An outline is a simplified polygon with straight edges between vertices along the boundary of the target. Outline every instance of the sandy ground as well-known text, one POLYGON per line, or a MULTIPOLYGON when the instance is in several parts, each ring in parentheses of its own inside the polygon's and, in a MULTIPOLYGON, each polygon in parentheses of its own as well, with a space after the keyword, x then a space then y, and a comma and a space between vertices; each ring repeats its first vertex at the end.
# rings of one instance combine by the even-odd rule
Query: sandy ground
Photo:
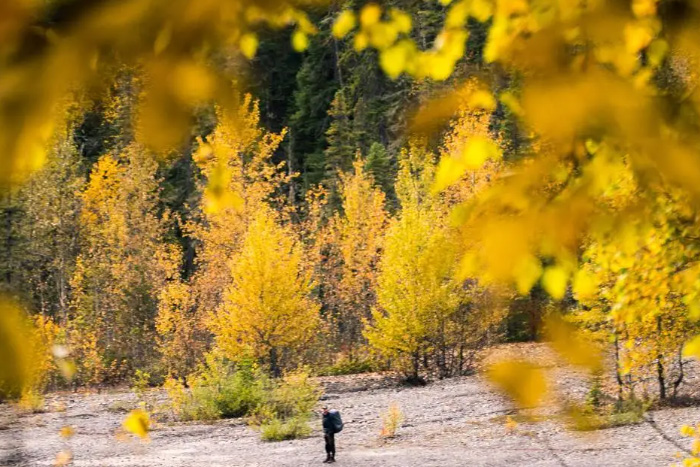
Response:
MULTIPOLYGON (((700 421, 700 407, 662 409, 649 413, 656 424, 644 423, 583 434, 570 432, 556 422, 521 423, 512 432, 506 429, 504 419, 511 412, 508 403, 477 375, 436 382, 424 387, 400 387, 379 376, 325 378, 325 402, 341 411, 346 427, 337 437, 337 466, 391 466, 414 467, 441 466, 660 466, 674 464, 679 447, 688 447, 690 443, 679 435, 679 427, 685 423, 694 424, 700 421), (398 403, 407 418, 396 439, 386 440, 379 438, 381 423, 379 414, 393 402, 398 403)), ((259 435, 240 420, 228 420, 210 424, 194 423, 161 423, 156 426, 148 443, 132 439, 118 440, 117 434, 126 409, 137 405, 134 393, 118 391, 104 394, 65 394, 51 396, 48 406, 65 405, 65 411, 54 410, 39 414, 17 415, 6 406, 0 408, 0 465, 47 466, 53 464, 57 451, 71 449, 75 466, 296 466, 319 465, 324 457, 320 421, 316 421, 314 434, 307 439, 270 443, 259 441, 259 435), (67 442, 58 435, 63 425, 72 425, 77 433, 67 442)))

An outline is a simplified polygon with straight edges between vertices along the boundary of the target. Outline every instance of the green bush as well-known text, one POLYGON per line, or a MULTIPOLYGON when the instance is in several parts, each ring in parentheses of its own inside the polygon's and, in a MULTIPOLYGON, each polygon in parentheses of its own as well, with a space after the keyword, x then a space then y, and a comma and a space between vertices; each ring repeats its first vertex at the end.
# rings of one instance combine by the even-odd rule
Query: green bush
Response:
POLYGON ((252 363, 243 363, 235 366, 218 355, 210 354, 196 373, 190 377, 190 390, 186 389, 182 383, 171 379, 167 381, 165 386, 168 392, 173 410, 178 418, 182 420, 210 420, 239 417, 253 413, 263 403, 266 388, 269 384, 268 379, 252 363))
POLYGON ((182 382, 174 379, 167 380, 165 385, 173 412, 181 420, 212 420, 245 416, 250 416, 250 424, 260 428, 262 439, 269 440, 289 439, 307 436, 310 432, 308 421, 321 394, 320 387, 310 379, 308 372, 302 371, 288 374, 281 380, 273 380, 251 363, 240 363, 235 366, 217 354, 209 354, 206 361, 190 379, 190 388, 186 388, 182 382))
POLYGON ((252 425, 259 427, 262 439, 269 441, 292 439, 307 436, 311 431, 308 422, 312 415, 313 408, 317 404, 321 394, 319 386, 310 379, 308 372, 304 371, 299 371, 286 375, 280 382, 275 382, 269 386, 269 390, 265 394, 265 400, 258 408, 250 421, 252 425))
POLYGON ((342 359, 333 365, 324 368, 318 373, 323 376, 332 376, 347 375, 367 373, 375 370, 372 361, 366 359, 358 360, 342 359))
POLYGON ((578 424, 574 425, 574 429, 581 431, 592 431, 640 423, 644 420, 644 416, 650 405, 638 399, 629 399, 617 403, 612 409, 602 413, 598 413, 594 411, 589 407, 580 419, 578 424))
POLYGON ((302 438, 308 436, 311 432, 308 422, 308 417, 293 417, 285 420, 275 417, 266 421, 260 426, 261 438, 265 441, 278 441, 302 438))

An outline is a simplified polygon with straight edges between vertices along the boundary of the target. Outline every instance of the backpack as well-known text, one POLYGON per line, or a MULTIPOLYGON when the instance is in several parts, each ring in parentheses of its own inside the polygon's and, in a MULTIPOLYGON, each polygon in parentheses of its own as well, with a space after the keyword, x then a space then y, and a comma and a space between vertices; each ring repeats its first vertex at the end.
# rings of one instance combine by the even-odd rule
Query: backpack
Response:
POLYGON ((341 418, 340 412, 334 409, 329 411, 329 416, 331 420, 334 433, 338 433, 342 431, 344 425, 341 418))

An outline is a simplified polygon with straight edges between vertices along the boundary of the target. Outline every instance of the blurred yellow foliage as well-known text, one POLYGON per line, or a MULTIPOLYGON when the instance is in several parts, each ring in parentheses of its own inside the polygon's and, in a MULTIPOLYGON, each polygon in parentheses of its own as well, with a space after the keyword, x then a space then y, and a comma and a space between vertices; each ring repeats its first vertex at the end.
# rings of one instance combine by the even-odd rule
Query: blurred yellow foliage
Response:
POLYGON ((148 413, 141 409, 134 409, 126 416, 122 423, 122 427, 128 432, 133 434, 143 439, 147 439, 150 429, 151 422, 148 413))
POLYGON ((515 401, 518 406, 522 408, 533 408, 539 405, 547 395, 548 387, 544 370, 530 362, 517 360, 505 360, 493 364, 487 368, 486 375, 491 382, 515 401))
POLYGON ((31 380, 32 376, 32 358, 33 350, 31 346, 31 329, 29 321, 17 303, 5 297, 0 297, 0 353, 3 357, 0 361, 0 398, 4 399, 18 396, 31 380))
POLYGON ((73 458, 72 453, 64 450, 57 453, 53 466, 57 467, 61 467, 66 466, 70 464, 73 458))
POLYGON ((59 432, 60 436, 64 438, 71 438, 75 433, 75 429, 72 427, 67 425, 62 427, 59 432))
POLYGON ((332 29, 333 36, 337 38, 341 39, 347 35, 351 31, 355 28, 356 24, 356 18, 354 13, 350 10, 345 10, 341 12, 335 20, 332 29))

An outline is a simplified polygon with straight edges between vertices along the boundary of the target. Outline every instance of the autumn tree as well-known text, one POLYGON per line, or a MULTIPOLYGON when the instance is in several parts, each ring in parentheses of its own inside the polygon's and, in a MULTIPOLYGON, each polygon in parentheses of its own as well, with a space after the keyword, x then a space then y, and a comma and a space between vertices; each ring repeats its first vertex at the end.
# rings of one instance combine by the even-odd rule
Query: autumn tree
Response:
POLYGON ((80 194, 82 206, 80 216, 82 235, 80 252, 71 281, 73 293, 69 326, 69 339, 79 361, 79 376, 82 382, 93 383, 109 378, 123 377, 130 369, 145 367, 155 361, 154 326, 159 294, 165 283, 175 275, 177 267, 171 264, 178 259, 177 249, 165 242, 168 218, 166 213, 158 213, 158 180, 155 176, 157 164, 142 147, 132 143, 119 156, 105 155, 95 164, 86 187, 80 194))
POLYGON ((250 221, 240 253, 231 258, 230 267, 232 282, 225 292, 223 303, 210 320, 217 344, 234 362, 251 356, 267 367, 273 376, 280 376, 283 370, 289 369, 299 364, 300 351, 307 349, 314 338, 319 318, 319 306, 310 296, 312 286, 310 272, 304 269, 303 251, 291 228, 280 224, 274 212, 262 205, 250 221))
POLYGON ((457 257, 456 238, 448 231, 444 207, 440 206, 439 199, 430 195, 430 187, 434 174, 433 156, 416 147, 402 153, 396 191, 402 208, 396 218, 391 220, 384 243, 384 251, 380 262, 377 290, 377 305, 372 314, 372 320, 367 322, 365 335, 369 343, 378 353, 388 358, 411 378, 417 380, 425 359, 432 357, 434 351, 439 357, 451 349, 452 343, 443 341, 447 334, 445 329, 459 307, 466 299, 462 291, 460 282, 455 279, 455 270, 457 257))
POLYGON ((45 166, 39 171, 33 174, 17 193, 7 193, 8 199, 12 199, 15 213, 6 212, 8 222, 4 231, 8 242, 3 249, 6 256, 3 262, 12 274, 5 279, 13 291, 20 291, 35 312, 51 317, 64 324, 68 317, 71 297, 70 282, 78 252, 80 201, 77 195, 85 183, 84 170, 77 150, 72 140, 73 134, 71 130, 55 140, 45 166))
POLYGON ((268 203, 276 207, 283 207, 282 188, 289 178, 282 168, 271 160, 285 135, 267 132, 259 126, 260 114, 258 103, 249 95, 245 95, 235 113, 219 111, 217 125, 212 134, 200 142, 197 152, 193 155, 194 161, 203 178, 200 183, 201 202, 197 217, 185 224, 185 231, 194 241, 197 249, 196 266, 197 270, 192 280, 192 289, 200 314, 213 312, 221 305, 223 293, 230 283, 230 273, 228 265, 230 258, 239 252, 251 218, 260 209, 268 203))
MULTIPOLYGON (((635 388, 643 381, 653 379, 657 381, 658 395, 662 400, 670 393, 675 396, 684 378, 683 344, 699 330, 686 298, 693 292, 692 277, 698 256, 697 214, 683 193, 660 184, 640 192, 639 183, 626 164, 609 165, 608 183, 601 188, 600 200, 613 209, 634 209, 639 211, 638 221, 627 223, 621 234, 603 230, 591 237, 583 256, 584 266, 574 282, 574 290, 584 307, 574 318, 586 329, 599 331, 597 337, 614 342, 619 396, 635 397, 635 388)), ((604 146, 597 149, 597 157, 604 158, 608 149, 604 146)))
POLYGON ((331 329, 332 340, 343 355, 351 360, 355 359, 358 350, 363 343, 362 322, 370 318, 372 309, 376 301, 377 271, 387 219, 385 208, 385 196, 381 189, 375 186, 372 178, 363 167, 363 162, 358 156, 353 165, 353 171, 339 174, 339 190, 341 201, 341 211, 335 214, 322 233, 326 238, 323 274, 318 280, 327 283, 323 299, 328 308, 328 318, 331 322, 331 329))
POLYGON ((230 264, 233 258, 240 254, 252 218, 262 209, 273 206, 284 211, 286 199, 282 195, 283 187, 289 180, 289 175, 271 159, 286 134, 269 133, 260 127, 260 113, 258 103, 249 95, 244 95, 234 113, 218 110, 216 128, 206 139, 199 139, 193 161, 201 176, 198 182, 199 203, 191 208, 191 218, 181 223, 185 234, 193 241, 196 253, 194 274, 186 279, 179 278, 170 282, 161 295, 156 325, 163 363, 169 373, 182 377, 192 371, 211 344, 212 335, 206 321, 220 309, 227 289, 232 283, 230 264))

